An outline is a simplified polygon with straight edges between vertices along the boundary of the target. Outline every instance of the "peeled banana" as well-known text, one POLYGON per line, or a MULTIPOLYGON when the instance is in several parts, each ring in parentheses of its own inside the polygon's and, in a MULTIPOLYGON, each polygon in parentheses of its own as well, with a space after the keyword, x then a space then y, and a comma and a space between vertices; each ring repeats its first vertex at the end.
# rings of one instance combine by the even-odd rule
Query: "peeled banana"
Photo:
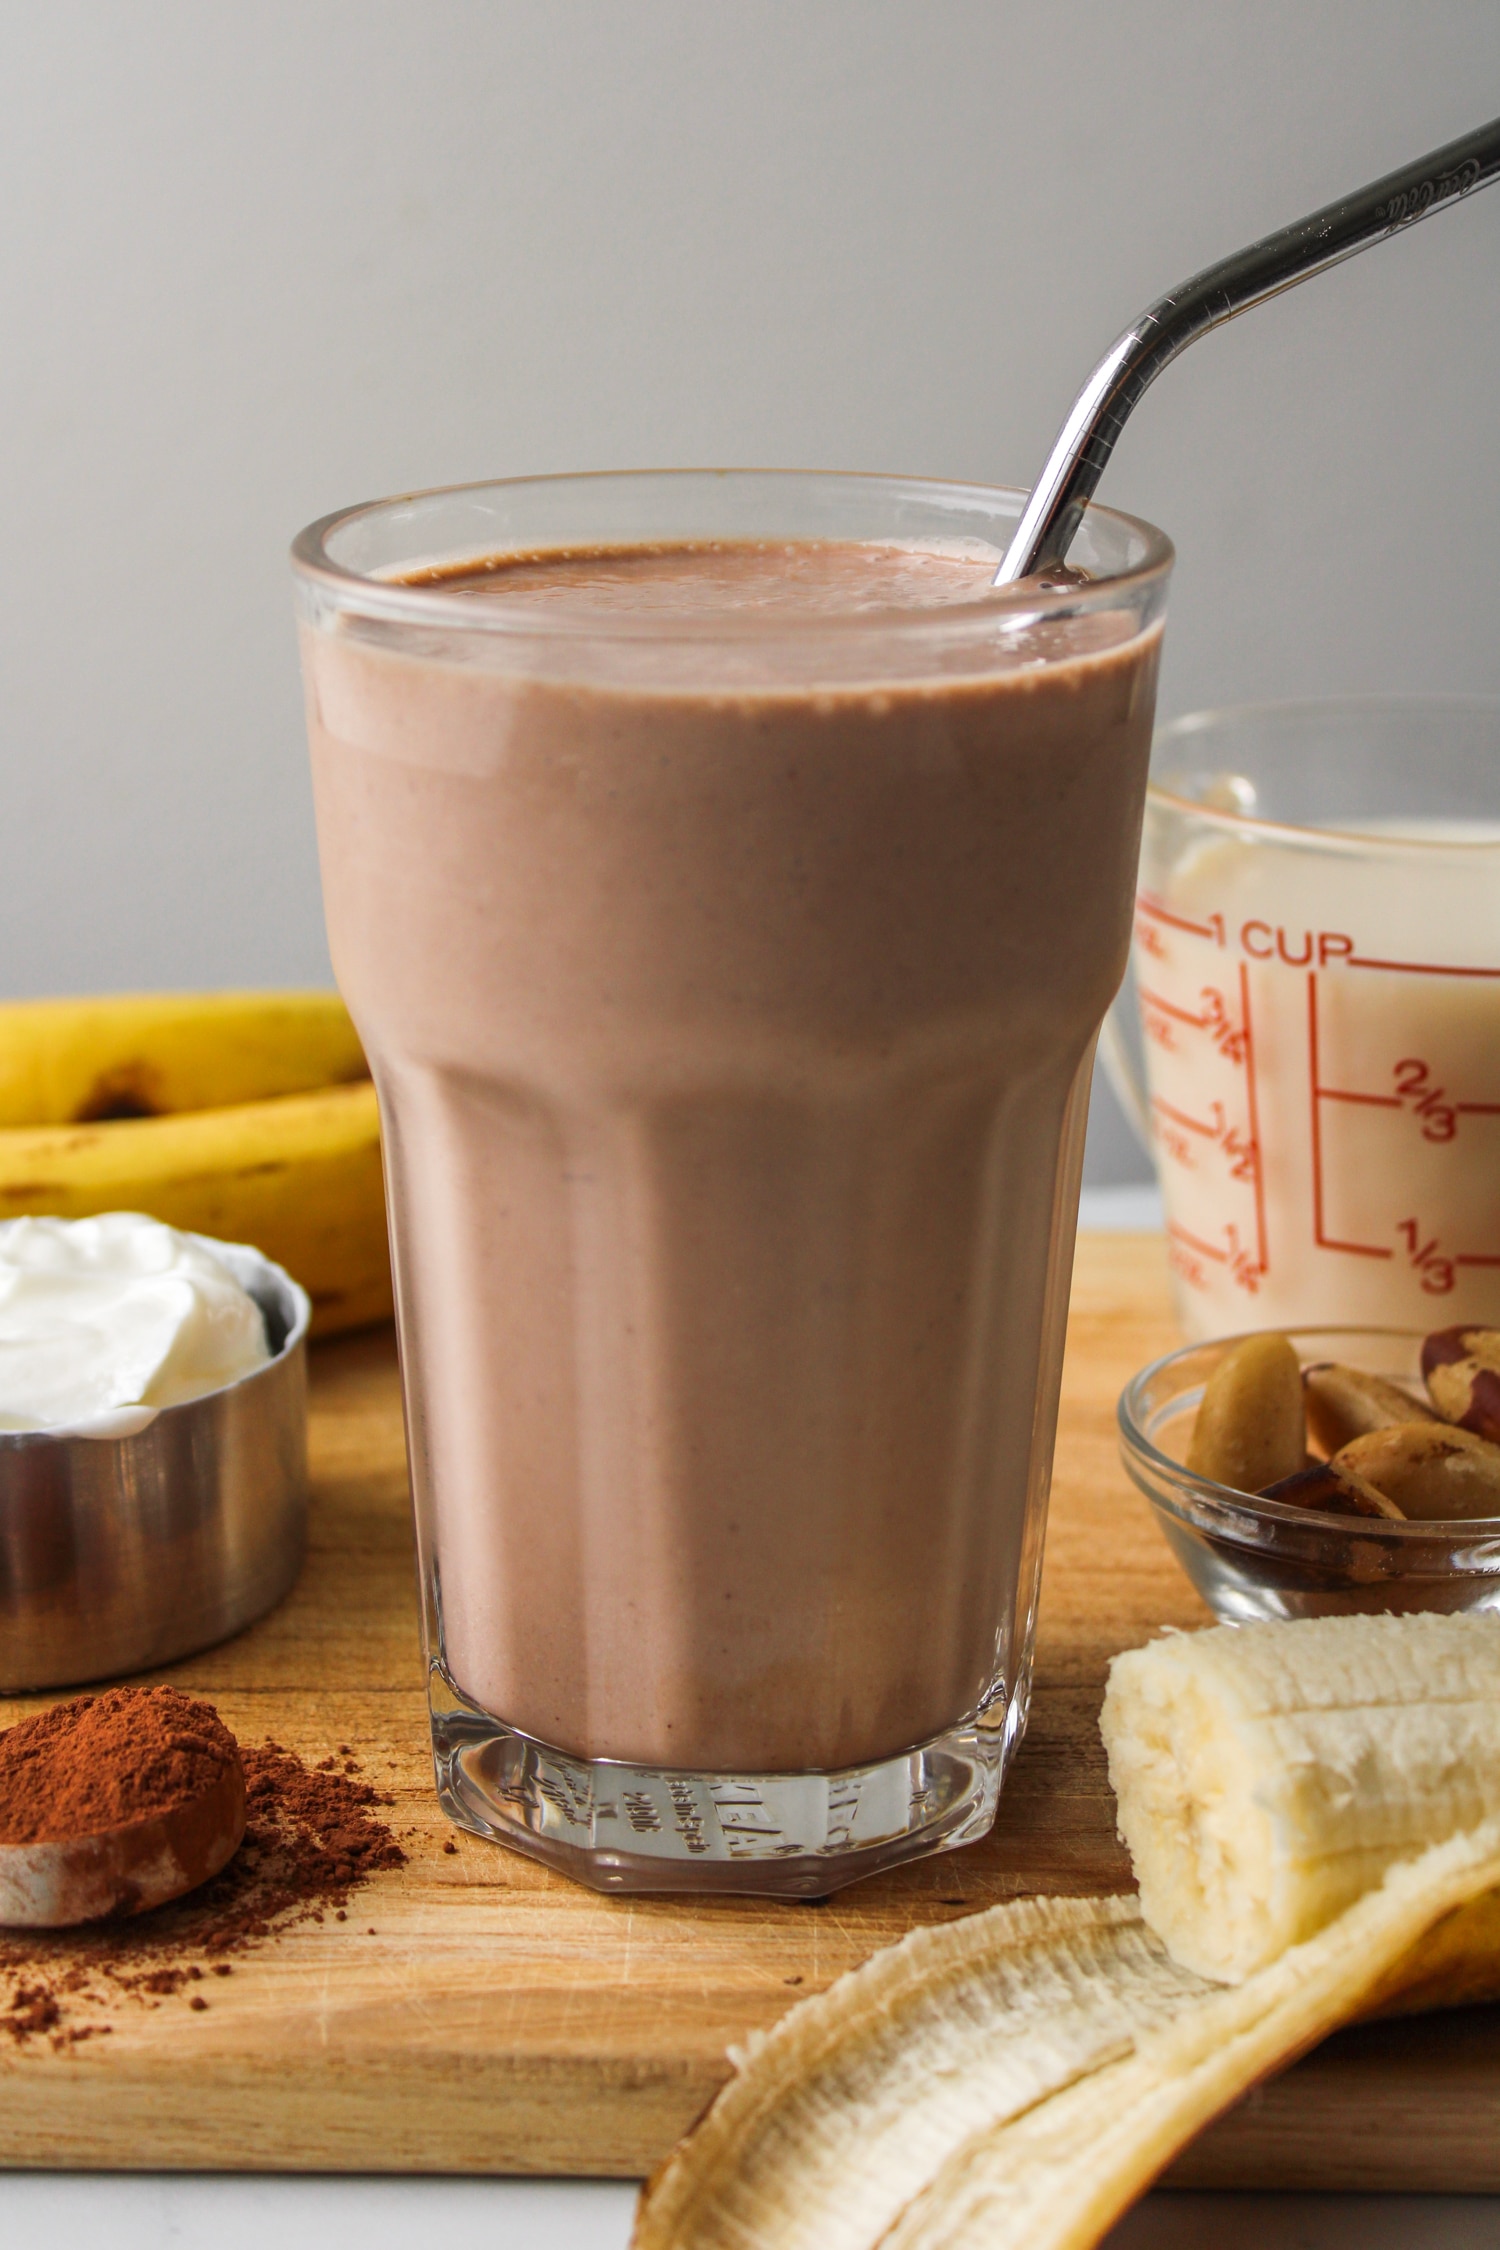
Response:
POLYGON ((1428 2004, 1492 1994, 1500 1981, 1500 1619, 1407 1616, 1318 1620, 1176 1636, 1115 1660, 1105 1729, 1141 1898, 1022 1901, 909 1936, 799 2006, 735 2057, 736 2076, 647 2187, 632 2250, 1089 2250, 1186 2141, 1246 2090, 1354 2014, 1407 1993, 1428 2004), (1225 1839, 1258 1821, 1261 1832, 1233 1851, 1225 1839))
POLYGON ((1114 1659, 1100 1723, 1123 1837, 1130 1851, 1145 1914, 1177 1958, 1203 1975, 1237 1981, 1312 1933, 1379 1880, 1392 1863, 1441 1838, 1500 1815, 1500 1620, 1482 1615, 1340 1616, 1291 1624, 1260 1624, 1166 1637, 1114 1659))
POLYGON ((392 1304, 376 1099, 352 1025, 336 994, 233 993, 25 1003, 0 1006, 0 1218, 42 1213, 74 1218, 111 1210, 139 1210, 182 1228, 252 1245, 286 1268, 313 1298, 313 1333, 329 1334, 388 1318, 392 1304))

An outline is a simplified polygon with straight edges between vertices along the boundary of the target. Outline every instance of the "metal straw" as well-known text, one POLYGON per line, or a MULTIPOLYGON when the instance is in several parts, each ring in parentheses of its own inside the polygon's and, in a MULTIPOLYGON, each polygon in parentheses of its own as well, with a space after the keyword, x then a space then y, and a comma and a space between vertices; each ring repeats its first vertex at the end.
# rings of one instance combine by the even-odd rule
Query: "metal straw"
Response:
POLYGON ((1106 353, 1077 397, 1029 500, 993 584, 1002 586, 1062 562, 1127 417, 1154 378, 1195 339, 1237 315, 1487 185, 1500 173, 1499 118, 1200 272, 1149 306, 1106 353))

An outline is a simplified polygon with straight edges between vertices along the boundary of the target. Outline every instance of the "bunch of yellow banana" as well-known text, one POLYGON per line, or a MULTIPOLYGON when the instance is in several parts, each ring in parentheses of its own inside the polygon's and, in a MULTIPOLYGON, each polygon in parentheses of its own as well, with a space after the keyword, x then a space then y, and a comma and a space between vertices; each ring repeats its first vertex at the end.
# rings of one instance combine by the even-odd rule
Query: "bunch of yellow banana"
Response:
POLYGON ((330 1334, 388 1317, 392 1303, 376 1101, 359 1041, 337 994, 297 991, 127 995, 0 1004, 0 1219, 35 1213, 77 1218, 109 1210, 137 1210, 182 1228, 252 1245, 286 1268, 313 1298, 313 1333, 330 1334))

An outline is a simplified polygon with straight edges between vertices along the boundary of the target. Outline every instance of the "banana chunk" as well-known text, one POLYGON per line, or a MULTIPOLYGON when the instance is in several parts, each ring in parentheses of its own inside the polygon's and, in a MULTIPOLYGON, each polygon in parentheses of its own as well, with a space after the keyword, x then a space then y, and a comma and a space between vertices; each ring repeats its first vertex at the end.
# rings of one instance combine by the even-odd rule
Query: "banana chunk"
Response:
POLYGON ((1114 1659, 1100 1722, 1124 1840, 1131 1854, 1146 1917, 1177 1961, 1205 1976, 1241 1980, 1320 1928, 1379 1880, 1394 1862, 1500 1814, 1500 1618, 1416 1614, 1355 1616, 1222 1628, 1162 1639, 1114 1659))

